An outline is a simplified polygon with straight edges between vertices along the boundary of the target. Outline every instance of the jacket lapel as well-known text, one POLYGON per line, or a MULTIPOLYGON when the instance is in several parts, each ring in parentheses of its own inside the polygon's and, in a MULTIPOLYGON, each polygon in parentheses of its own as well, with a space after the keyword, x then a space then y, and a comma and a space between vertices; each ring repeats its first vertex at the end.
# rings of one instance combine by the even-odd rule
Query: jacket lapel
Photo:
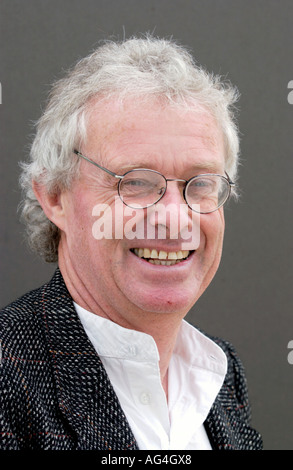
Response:
POLYGON ((104 368, 98 356, 86 335, 76 312, 70 295, 58 268, 50 283, 43 288, 42 307, 41 313, 49 349, 52 359, 52 364, 60 410, 76 436, 76 449, 99 450, 110 450, 137 449, 136 442, 122 409, 104 368))
POLYGON ((204 424, 207 433, 212 446, 213 450, 237 450, 237 438, 235 441, 235 430, 231 427, 227 413, 223 408, 220 401, 218 396, 214 403, 204 424))
POLYGON ((214 403, 204 424, 212 446, 214 450, 262 450, 262 439, 259 433, 251 427, 248 421, 245 417, 238 415, 237 410, 238 406, 235 400, 231 399, 225 387, 223 387, 214 403))

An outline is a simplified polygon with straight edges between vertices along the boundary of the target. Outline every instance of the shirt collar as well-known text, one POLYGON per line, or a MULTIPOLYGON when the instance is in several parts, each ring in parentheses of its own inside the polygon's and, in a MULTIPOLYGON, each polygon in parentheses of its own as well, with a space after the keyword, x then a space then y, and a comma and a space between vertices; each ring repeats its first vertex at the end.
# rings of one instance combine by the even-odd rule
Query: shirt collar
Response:
POLYGON ((150 335, 138 331, 125 328, 115 323, 110 320, 94 314, 74 303, 76 310, 86 332, 94 344, 97 352, 101 357, 111 357, 121 359, 128 359, 142 362, 152 360, 159 361, 159 355, 155 341, 150 335))
POLYGON ((179 332, 173 353, 173 356, 179 356, 180 360, 190 367, 205 369, 211 372, 217 373, 221 375, 225 375, 227 371, 227 357, 223 350, 213 341, 193 326, 184 320, 183 319, 179 332))
MULTIPOLYGON (((103 357, 110 357, 142 362, 159 361, 159 353, 155 342, 151 335, 141 332, 125 328, 115 323, 110 320, 94 314, 74 303, 76 309, 80 319, 90 339, 94 344, 98 354, 103 357)), ((227 365, 227 359, 225 353, 217 344, 184 320, 183 319, 177 338, 173 354, 191 368, 201 368, 222 375, 226 375, 227 365)))

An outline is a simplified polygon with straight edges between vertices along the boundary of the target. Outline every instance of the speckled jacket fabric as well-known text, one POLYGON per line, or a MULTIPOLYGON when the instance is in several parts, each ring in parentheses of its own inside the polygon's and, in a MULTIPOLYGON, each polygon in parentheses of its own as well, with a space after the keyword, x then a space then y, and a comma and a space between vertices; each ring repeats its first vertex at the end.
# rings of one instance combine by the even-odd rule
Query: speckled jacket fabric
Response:
MULTIPOLYGON (((138 450, 137 444, 101 361, 87 337, 81 324, 59 269, 58 268, 51 281, 42 287, 27 294, 1 311, 0 318, 1 361, 0 366, 0 450, 138 450)), ((260 436, 249 424, 250 413, 245 379, 242 366, 233 349, 228 343, 213 338, 225 352, 228 358, 229 367, 225 381, 207 418, 205 426, 213 448, 217 450, 258 450, 262 448, 262 441, 260 436)))

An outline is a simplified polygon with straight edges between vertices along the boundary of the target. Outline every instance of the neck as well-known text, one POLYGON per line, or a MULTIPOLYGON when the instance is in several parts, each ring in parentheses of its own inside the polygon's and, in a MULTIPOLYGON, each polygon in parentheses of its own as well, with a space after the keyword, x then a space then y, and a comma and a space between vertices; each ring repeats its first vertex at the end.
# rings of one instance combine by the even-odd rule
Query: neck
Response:
POLYGON ((58 261, 59 267, 68 290, 74 301, 79 305, 92 313, 113 321, 123 327, 143 332, 152 336, 156 343, 160 358, 160 365, 161 382, 168 399, 168 368, 182 319, 178 314, 147 312, 141 310, 132 306, 120 304, 120 311, 107 304, 104 297, 91 292, 88 286, 87 279, 75 269, 70 262, 70 257, 66 256, 61 243, 59 247, 59 257, 58 261), (123 313, 124 309, 128 313, 127 320, 123 313), (132 315, 128 316, 131 309, 132 315))

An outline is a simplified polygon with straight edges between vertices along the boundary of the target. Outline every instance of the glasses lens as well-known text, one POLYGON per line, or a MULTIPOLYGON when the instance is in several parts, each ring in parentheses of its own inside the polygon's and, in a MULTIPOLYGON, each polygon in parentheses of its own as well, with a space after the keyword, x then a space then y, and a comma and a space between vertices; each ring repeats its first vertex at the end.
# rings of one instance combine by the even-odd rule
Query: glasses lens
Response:
POLYGON ((166 189, 166 180, 161 174, 151 170, 141 170, 132 170, 125 175, 120 181, 119 192, 120 197, 126 205, 135 208, 145 208, 158 202, 164 194, 166 189))
POLYGON ((230 187, 229 183, 225 177, 218 175, 200 175, 190 180, 186 188, 185 195, 186 193, 186 199, 189 206, 193 204, 200 205, 199 209, 200 213, 208 213, 216 210, 223 205, 229 196, 230 192, 230 187))

